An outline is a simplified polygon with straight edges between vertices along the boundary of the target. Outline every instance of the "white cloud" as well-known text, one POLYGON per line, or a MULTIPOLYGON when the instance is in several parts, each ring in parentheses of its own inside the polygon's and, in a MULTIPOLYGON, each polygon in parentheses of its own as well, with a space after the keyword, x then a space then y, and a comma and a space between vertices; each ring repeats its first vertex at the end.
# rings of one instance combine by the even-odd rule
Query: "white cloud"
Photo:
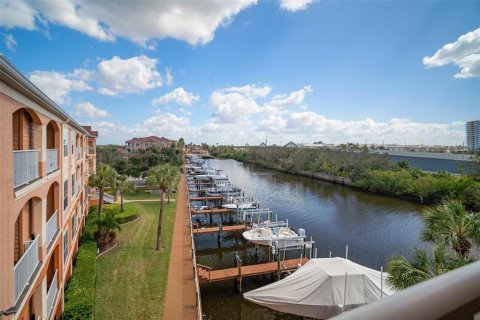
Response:
POLYGON ((342 120, 329 118, 321 113, 313 111, 303 111, 298 107, 304 105, 308 92, 312 91, 311 86, 305 86, 301 89, 287 94, 279 94, 269 97, 271 87, 257 87, 253 85, 216 89, 211 95, 209 101, 214 110, 210 118, 202 122, 193 124, 184 109, 180 108, 176 110, 178 114, 156 110, 153 115, 138 123, 126 126, 109 122, 100 122, 101 132, 100 139, 101 143, 121 143, 134 136, 158 135, 176 139, 183 136, 186 141, 241 145, 257 145, 268 137, 269 144, 281 145, 291 140, 295 142, 332 141, 336 144, 348 142, 364 143, 366 136, 369 143, 384 143, 435 144, 460 145, 464 139, 465 121, 453 121, 449 123, 428 123, 394 118, 384 121, 376 121, 372 119, 342 120))
POLYGON ((16 44, 17 46, 17 42, 12 34, 6 34, 5 37, 5 42, 4 42, 7 49, 13 52, 15 49, 16 44))
POLYGON ((229 1, 208 0, 200 1, 107 1, 73 0, 58 1, 42 0, 33 1, 21 0, 3 0, 1 8, 0 24, 9 27, 20 27, 30 29, 36 29, 35 21, 43 19, 48 22, 68 27, 103 41, 111 41, 118 37, 123 37, 151 49, 156 47, 155 40, 166 38, 172 38, 187 42, 192 45, 205 44, 212 40, 216 29, 222 26, 226 26, 239 12, 257 3, 257 0, 229 1))
POLYGON ((173 76, 170 69, 167 68, 165 72, 165 81, 167 85, 172 85, 173 83, 173 76))
POLYGON ((25 29, 32 30, 36 29, 35 22, 36 11, 28 4, 26 2, 18 0, 2 0, 0 3, 0 26, 8 28, 20 27, 25 29))
POLYGON ((433 55, 424 57, 423 61, 424 65, 428 68, 443 66, 449 64, 456 64, 461 70, 454 76, 457 78, 467 78, 480 76, 480 28, 470 32, 469 32, 461 36, 454 42, 446 44, 433 55))
POLYGON ((69 103, 70 99, 69 95, 71 91, 83 91, 92 90, 91 86, 79 76, 79 74, 83 75, 89 72, 87 71, 83 72, 78 68, 75 72, 65 74, 54 71, 35 71, 30 74, 29 79, 37 86, 51 99, 58 104, 65 104, 69 103))
POLYGON ((93 118, 107 117, 109 115, 107 111, 99 108, 88 102, 84 102, 82 103, 78 103, 75 107, 75 111, 76 109, 75 115, 80 117, 93 118))
POLYGON ((187 91, 186 91, 181 87, 180 87, 158 98, 153 100, 152 103, 155 105, 168 104, 172 102, 174 102, 182 106, 191 106, 194 101, 198 101, 199 100, 199 96, 187 91))
POLYGON ((84 9, 88 6, 88 1, 75 1, 71 0, 65 1, 56 1, 46 0, 40 1, 28 2, 45 17, 50 22, 55 24, 62 25, 81 32, 103 41, 112 41, 115 39, 114 35, 110 33, 109 28, 105 26, 95 17, 84 13, 84 9))
POLYGON ((299 105, 303 103, 306 94, 309 93, 313 92, 313 90, 310 85, 306 85, 302 89, 293 92, 288 95, 282 94, 284 95, 277 95, 273 97, 270 103, 272 105, 276 106, 280 106, 299 105))
POLYGON ((104 60, 98 64, 98 74, 101 85, 101 88, 97 91, 102 94, 114 95, 124 93, 139 93, 162 85, 162 78, 160 72, 156 71, 157 59, 149 58, 143 55, 126 59, 122 59, 116 56, 115 56, 110 60, 104 60))
POLYGON ((313 1, 314 0, 280 0, 280 7, 281 9, 293 12, 301 10, 305 10, 313 1))
POLYGON ((231 87, 223 89, 224 92, 231 93, 237 93, 254 98, 264 97, 268 95, 271 91, 271 89, 269 86, 265 86, 258 88, 254 85, 249 84, 241 87, 231 87))
POLYGON ((260 88, 248 85, 243 87, 233 87, 214 91, 211 95, 209 100, 210 104, 216 108, 216 111, 211 120, 214 123, 233 123, 246 122, 249 118, 250 115, 260 112, 261 110, 255 99, 259 97, 263 97, 270 92, 270 88, 266 87, 260 88))

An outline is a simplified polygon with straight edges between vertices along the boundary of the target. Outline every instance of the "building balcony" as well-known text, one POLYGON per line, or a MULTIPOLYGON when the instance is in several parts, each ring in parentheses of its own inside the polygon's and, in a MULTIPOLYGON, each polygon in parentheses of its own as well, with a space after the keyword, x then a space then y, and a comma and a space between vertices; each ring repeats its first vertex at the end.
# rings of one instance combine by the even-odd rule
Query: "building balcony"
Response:
POLYGON ((83 153, 82 150, 83 152, 82 148, 76 148, 76 159, 78 160, 82 158, 83 153))
POLYGON ((54 309, 56 297, 58 292, 58 271, 57 269, 54 276, 49 289, 48 288, 47 297, 47 319, 50 319, 52 313, 54 309))
POLYGON ((47 149, 47 174, 48 174, 58 169, 58 150, 56 149, 47 149))
POLYGON ((14 267, 14 299, 15 303, 17 303, 24 290, 28 287, 37 267, 39 264, 39 235, 34 240, 28 243, 28 248, 14 267))
POLYGON ((14 188, 17 188, 39 178, 39 168, 40 150, 13 150, 13 156, 14 184, 14 188))
POLYGON ((45 242, 47 249, 53 240, 58 229, 58 210, 51 216, 46 225, 46 237, 45 242))
POLYGON ((90 155, 94 155, 95 153, 95 148, 93 147, 89 147, 88 150, 88 154, 90 155))

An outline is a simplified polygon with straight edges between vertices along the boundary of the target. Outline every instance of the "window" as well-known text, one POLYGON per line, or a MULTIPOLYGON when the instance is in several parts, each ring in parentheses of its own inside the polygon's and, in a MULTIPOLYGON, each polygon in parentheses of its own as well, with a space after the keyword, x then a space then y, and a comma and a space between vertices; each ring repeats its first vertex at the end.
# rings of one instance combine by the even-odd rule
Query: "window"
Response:
POLYGON ((64 234, 63 239, 63 253, 64 263, 66 262, 68 255, 68 240, 69 242, 68 233, 68 229, 67 229, 64 234))
POLYGON ((75 174, 76 173, 72 174, 72 197, 76 196, 75 195, 75 174))
POLYGON ((64 182, 64 211, 67 208, 68 204, 68 180, 67 178, 64 182))
POLYGON ((74 132, 75 131, 71 130, 71 144, 72 150, 71 148, 72 152, 70 153, 74 154, 75 142, 74 132))
POLYGON ((73 213, 71 220, 71 224, 72 228, 71 226, 72 233, 71 231, 72 243, 73 243, 74 236, 76 228, 75 230, 75 216, 73 213))
POLYGON ((136 147, 139 147, 141 145, 138 143, 136 143, 136 147))
POLYGON ((63 141, 63 147, 64 153, 64 157, 67 157, 68 155, 68 129, 66 128, 64 128, 63 141))

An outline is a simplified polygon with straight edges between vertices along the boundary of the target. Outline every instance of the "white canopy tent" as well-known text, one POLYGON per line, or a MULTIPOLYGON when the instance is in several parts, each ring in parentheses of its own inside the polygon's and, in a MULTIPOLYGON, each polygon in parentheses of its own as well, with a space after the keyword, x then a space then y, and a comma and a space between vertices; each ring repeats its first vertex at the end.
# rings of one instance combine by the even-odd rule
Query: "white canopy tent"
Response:
POLYGON ((325 319, 354 308, 380 299, 384 296, 392 295, 395 291, 386 284, 388 274, 365 267, 343 258, 331 258, 311 259, 307 263, 285 279, 243 294, 244 298, 250 301, 278 311, 312 318, 325 319))

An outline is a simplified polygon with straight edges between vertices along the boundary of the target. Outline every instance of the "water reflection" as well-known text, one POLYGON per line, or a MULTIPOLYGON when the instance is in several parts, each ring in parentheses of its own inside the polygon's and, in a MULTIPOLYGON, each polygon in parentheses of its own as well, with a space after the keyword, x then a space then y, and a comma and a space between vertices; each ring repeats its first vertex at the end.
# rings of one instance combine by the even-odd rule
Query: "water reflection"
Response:
MULTIPOLYGON (((354 189, 317 180, 282 173, 256 166, 242 163, 232 160, 210 160, 210 166, 223 170, 233 183, 242 188, 247 196, 258 197, 260 202, 271 209, 282 220, 288 219, 293 229, 304 228, 308 237, 312 236, 316 243, 319 257, 328 257, 330 250, 333 256, 345 256, 345 245, 349 246, 349 259, 366 266, 377 269, 386 265, 386 260, 394 254, 410 255, 413 247, 423 247, 418 237, 422 224, 419 214, 423 206, 406 201, 379 196, 354 189)), ((297 317, 281 314, 245 301, 240 294, 234 293, 232 281, 227 282, 202 285, 202 299, 203 309, 208 319, 300 319, 297 317)), ((262 247, 256 249, 254 245, 245 241, 240 232, 217 235, 198 235, 196 239, 197 254, 199 263, 217 268, 233 267, 234 252, 238 251, 245 265, 257 262, 268 262, 270 257, 268 248, 262 247)), ((243 280, 243 290, 248 291, 271 282, 270 276, 260 276, 243 280)), ((300 252, 287 252, 287 258, 299 257, 300 252)), ((208 217, 198 217, 200 223, 209 223, 208 217)), ((220 219, 225 222, 229 222, 228 217, 218 218, 214 217, 214 224, 220 219)))

